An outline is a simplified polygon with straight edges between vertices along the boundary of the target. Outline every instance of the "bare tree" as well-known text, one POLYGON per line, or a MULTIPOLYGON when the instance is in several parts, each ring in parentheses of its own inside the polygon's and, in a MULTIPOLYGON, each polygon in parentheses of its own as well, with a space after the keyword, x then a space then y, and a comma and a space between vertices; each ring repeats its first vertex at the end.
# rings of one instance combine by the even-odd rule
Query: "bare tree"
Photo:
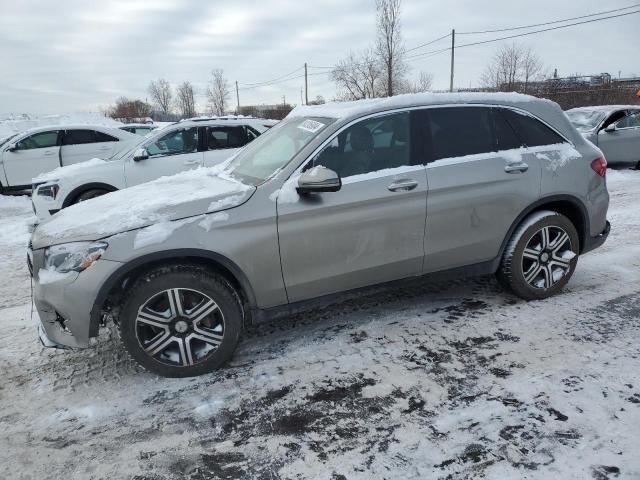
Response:
POLYGON ((178 110, 183 118, 188 118, 196 116, 194 93, 193 85, 189 81, 185 81, 176 88, 176 102, 178 110))
POLYGON ((401 0, 376 0, 377 18, 377 36, 376 51, 384 70, 383 85, 387 96, 393 96, 397 85, 401 84, 406 73, 406 65, 404 62, 404 56, 405 50, 402 40, 400 16, 401 6, 401 0))
POLYGON ((212 77, 207 88, 207 94, 209 105, 209 110, 212 114, 219 115, 224 115, 227 108, 230 92, 227 79, 224 76, 224 71, 221 69, 214 69, 212 72, 212 77))
POLYGON ((173 93, 169 82, 162 78, 161 78, 156 81, 151 81, 148 88, 148 92, 153 101, 161 112, 166 115, 170 113, 173 93))
POLYGON ((332 78, 336 85, 339 92, 339 96, 344 99, 355 100, 379 96, 381 89, 382 72, 375 54, 370 48, 358 53, 351 52, 345 59, 340 60, 332 72, 332 78))
POLYGON ((544 67, 542 62, 538 55, 529 46, 524 50, 524 54, 522 62, 522 72, 524 84, 524 93, 526 93, 530 82, 537 79, 542 76, 544 67))
POLYGON ((506 91, 527 90, 529 82, 538 77, 541 73, 543 69, 542 62, 532 49, 513 42, 512 44, 503 46, 495 53, 491 62, 485 69, 481 77, 481 81, 484 87, 489 87, 501 91, 506 91))
POLYGON ((420 75, 418 80, 412 84, 409 84, 406 93, 417 93, 430 91, 432 89, 433 79, 433 75, 427 72, 421 71, 420 75))

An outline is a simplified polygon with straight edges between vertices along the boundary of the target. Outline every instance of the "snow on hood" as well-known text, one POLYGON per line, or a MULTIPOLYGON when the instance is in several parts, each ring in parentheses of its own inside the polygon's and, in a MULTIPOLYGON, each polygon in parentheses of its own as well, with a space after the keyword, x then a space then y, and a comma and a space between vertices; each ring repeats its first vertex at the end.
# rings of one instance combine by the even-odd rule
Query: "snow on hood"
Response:
POLYGON ((106 163, 105 160, 98 158, 92 158, 90 160, 65 166, 59 167, 49 172, 43 173, 32 179, 32 183, 38 183, 47 182, 60 179, 61 178, 75 175, 77 172, 82 171, 88 168, 92 168, 106 163))
POLYGON ((70 241, 95 240, 123 232, 148 226, 155 223, 181 219, 206 213, 235 207, 245 202, 256 189, 244 184, 224 173, 220 165, 212 167, 191 170, 111 193, 64 209, 38 226, 34 232, 32 240, 34 249, 70 241))

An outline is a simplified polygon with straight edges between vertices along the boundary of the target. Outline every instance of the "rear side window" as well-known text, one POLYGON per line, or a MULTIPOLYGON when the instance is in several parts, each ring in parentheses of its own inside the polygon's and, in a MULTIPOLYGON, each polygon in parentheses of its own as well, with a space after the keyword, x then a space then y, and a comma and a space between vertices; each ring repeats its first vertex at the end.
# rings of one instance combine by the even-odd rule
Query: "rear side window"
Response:
POLYGON ((501 112, 522 140, 526 146, 531 147, 555 144, 564 143, 565 139, 541 122, 533 117, 522 113, 507 109, 500 109, 501 112))
POLYGON ((103 132, 99 131, 95 131, 95 142, 115 142, 119 141, 119 139, 103 132))
POLYGON ((87 144, 94 143, 94 130, 67 130, 64 135, 62 145, 74 145, 87 144))
POLYGON ((235 127, 208 127, 207 132, 207 138, 208 150, 212 150, 232 148, 239 148, 243 146, 247 143, 247 135, 245 129, 241 126, 237 126, 235 127))
POLYGON ((19 143, 23 144, 21 149, 25 150, 43 148, 48 148, 53 147, 58 145, 58 131, 49 131, 45 132, 37 133, 31 136, 26 138, 19 143))
POLYGON ((616 128, 636 128, 640 127, 640 113, 636 112, 632 112, 625 117, 616 124, 616 128))
POLYGON ((429 126, 431 133, 431 160, 437 160, 491 152, 495 150, 494 145, 491 110, 485 107, 453 107, 449 108, 435 108, 425 111, 426 115, 422 116, 423 120, 428 119, 429 126))
POLYGON ((501 112, 506 109, 493 109, 494 114, 493 116, 495 132, 496 150, 498 151, 516 149, 524 146, 524 142, 517 136, 514 130, 501 112))

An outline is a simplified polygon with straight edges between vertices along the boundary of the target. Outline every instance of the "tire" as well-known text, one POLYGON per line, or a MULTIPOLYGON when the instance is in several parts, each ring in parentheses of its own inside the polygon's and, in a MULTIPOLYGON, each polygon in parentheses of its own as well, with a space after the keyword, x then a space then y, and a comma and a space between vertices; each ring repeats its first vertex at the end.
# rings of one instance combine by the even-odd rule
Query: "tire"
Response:
POLYGON ((105 194, 109 193, 109 191, 102 189, 91 189, 83 192, 75 198, 73 204, 75 204, 88 200, 101 196, 105 194))
POLYGON ((136 281, 123 301, 119 320, 121 340, 129 354, 146 369, 163 377, 189 377, 209 373, 218 368, 230 359, 237 345, 243 324, 243 311, 238 295, 223 277, 197 266, 176 265, 156 269, 142 276, 136 281))
POLYGON ((535 300, 547 298, 560 292, 569 281, 576 267, 580 248, 578 234, 574 225, 567 217, 556 212, 547 210, 535 212, 524 219, 513 234, 505 250, 497 275, 500 282, 518 296, 526 300, 535 300))

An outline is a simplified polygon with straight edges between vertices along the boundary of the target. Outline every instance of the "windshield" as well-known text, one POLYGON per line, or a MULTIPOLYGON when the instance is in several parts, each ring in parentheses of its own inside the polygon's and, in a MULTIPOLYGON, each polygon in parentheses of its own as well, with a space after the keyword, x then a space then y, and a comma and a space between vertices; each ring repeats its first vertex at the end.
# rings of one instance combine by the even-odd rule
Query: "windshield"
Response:
POLYGON ((281 122, 254 140, 235 157, 227 168, 227 172, 247 183, 257 185, 263 182, 285 166, 308 144, 322 131, 336 120, 327 118, 295 118, 281 122))
POLYGON ((566 112, 572 124, 579 130, 587 131, 595 128, 605 117, 605 112, 594 110, 578 110, 576 111, 572 111, 566 112))
POLYGON ((6 143, 13 138, 17 136, 17 134, 13 134, 6 137, 0 138, 0 146, 4 145, 6 143))

